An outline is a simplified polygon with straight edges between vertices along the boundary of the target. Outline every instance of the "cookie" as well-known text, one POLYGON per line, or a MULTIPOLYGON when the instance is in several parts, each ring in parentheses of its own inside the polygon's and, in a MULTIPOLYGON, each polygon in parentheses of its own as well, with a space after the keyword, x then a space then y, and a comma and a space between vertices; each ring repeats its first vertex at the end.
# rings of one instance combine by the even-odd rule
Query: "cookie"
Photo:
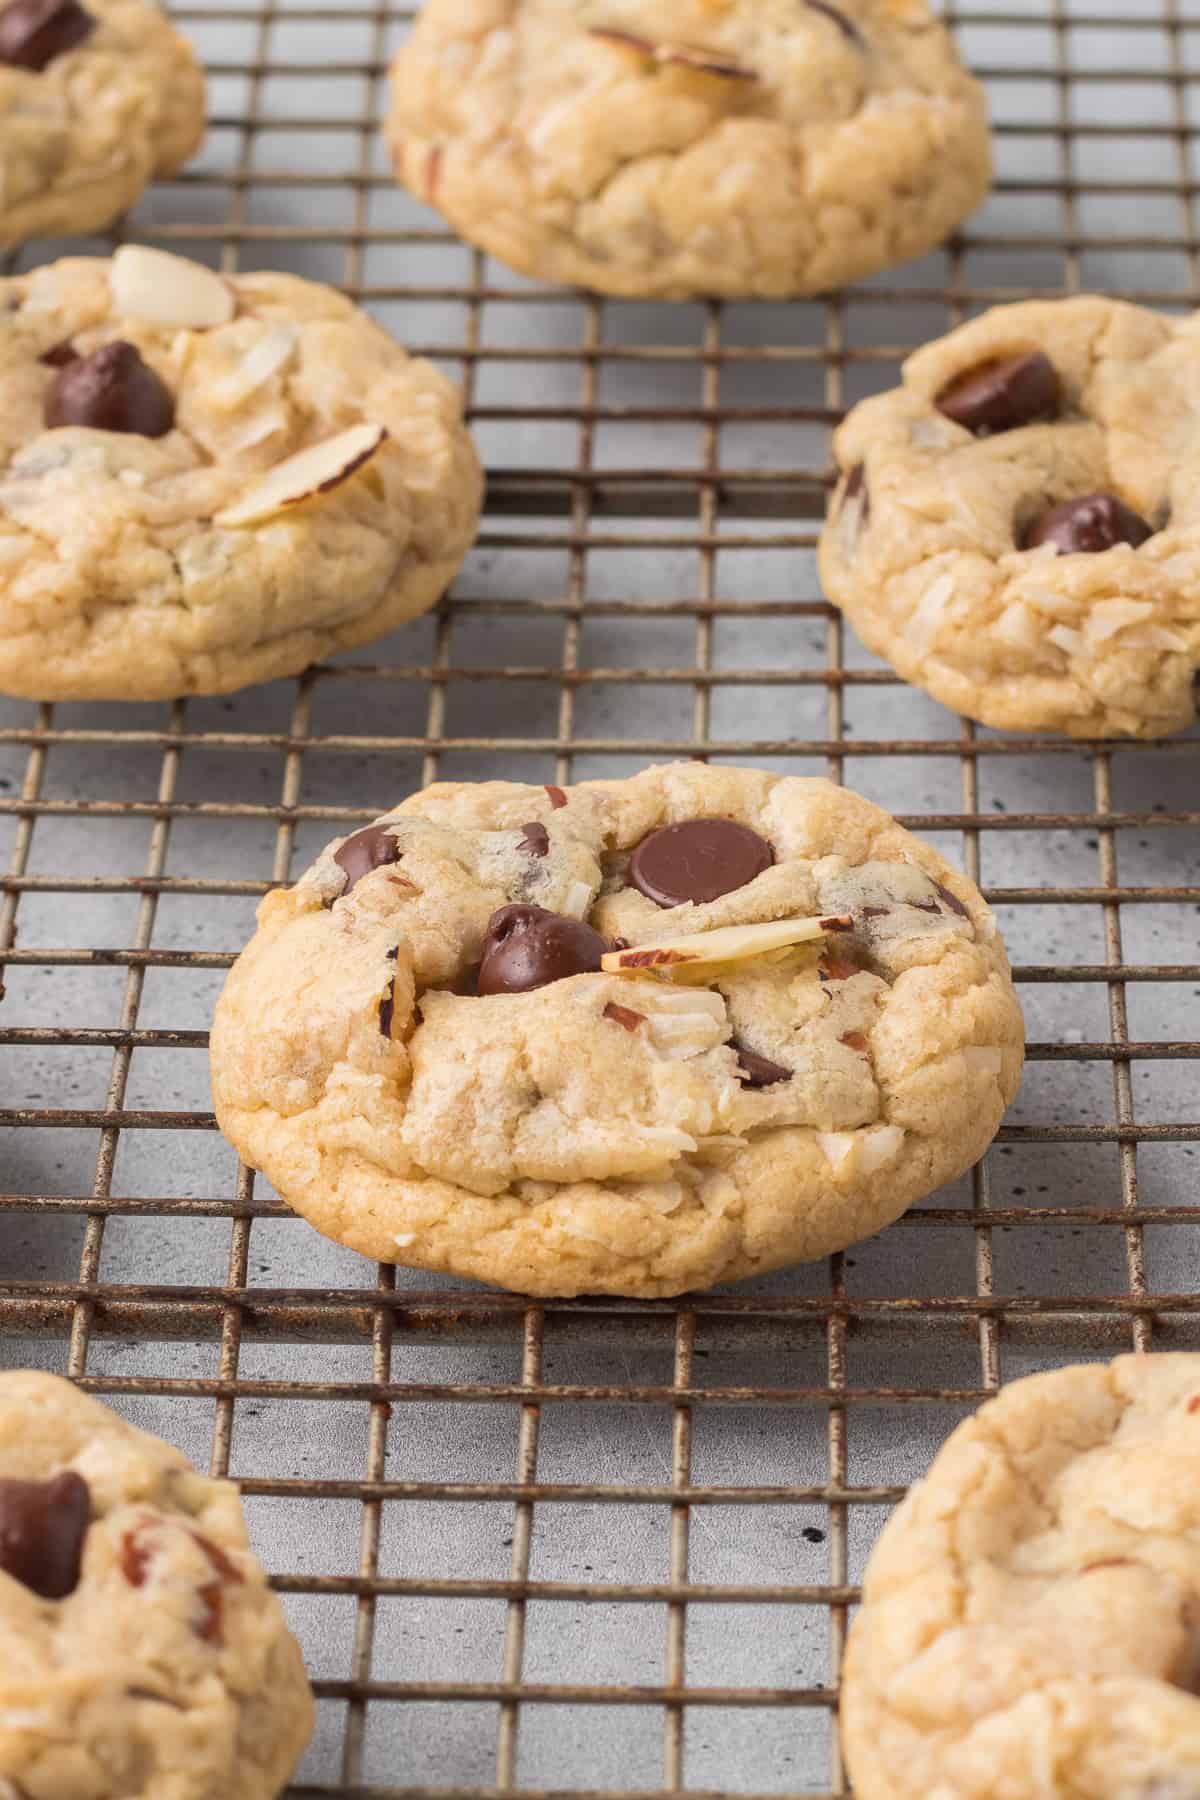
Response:
POLYGON ((543 787, 504 782, 435 785, 326 851, 294 887, 264 899, 257 934, 231 973, 212 1029, 212 1082, 219 1123, 232 1143, 316 1228, 370 1257, 473 1277, 534 1294, 669 1295, 820 1256, 874 1231, 981 1156, 1019 1082, 1022 1024, 995 922, 974 886, 876 806, 825 781, 689 763, 649 768, 629 779, 543 787))
POLYGON ((14 0, 0 7, 0 246, 12 246, 29 239, 95 231, 106 226, 134 202, 153 178, 175 174, 203 142, 206 125, 205 81, 189 41, 172 28, 159 6, 138 0, 14 0))
POLYGON ((197 1475, 179 1451, 132 1427, 65 1381, 42 1373, 0 1373, 0 1793, 27 1800, 270 1800, 290 1777, 312 1732, 313 1706, 300 1651, 251 1551, 235 1487, 197 1475))
POLYGON ((872 650, 941 702, 992 727, 1086 736, 1161 737, 1194 718, 1193 679, 1200 653, 1200 319, 1173 319, 1118 301, 1085 297, 997 308, 917 352, 904 366, 904 386, 855 406, 835 437, 841 480, 820 542, 820 569, 825 591, 872 650))
POLYGON ((923 0, 495 0, 428 0, 394 63, 389 143, 396 175, 422 200, 438 206, 461 236, 524 274, 625 296, 786 296, 818 292, 927 252, 983 200, 990 183, 991 164, 985 98, 923 0))
POLYGON ((425 361, 412 359, 375 323, 334 290, 279 273, 223 277, 184 259, 132 245, 110 260, 70 259, 0 283, 0 690, 33 699, 154 699, 225 691, 298 671, 331 652, 375 640, 435 603, 457 570, 478 525, 482 478, 454 385, 425 361))
POLYGON ((871 1558, 845 1661, 840 1711, 847 1760, 858 1800, 1194 1800, 1200 1785, 1200 1355, 1160 1354, 1075 1367, 1015 1382, 956 1430, 885 1529, 871 1558))

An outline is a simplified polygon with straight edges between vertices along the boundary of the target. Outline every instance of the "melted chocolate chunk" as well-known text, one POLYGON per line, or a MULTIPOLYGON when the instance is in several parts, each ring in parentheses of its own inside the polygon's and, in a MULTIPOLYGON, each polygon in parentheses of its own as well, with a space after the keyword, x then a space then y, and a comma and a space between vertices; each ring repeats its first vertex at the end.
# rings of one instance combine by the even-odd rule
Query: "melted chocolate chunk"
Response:
POLYGON ((732 820, 720 818, 701 818, 664 827, 645 837, 632 854, 629 873, 633 886, 661 907, 673 907, 689 901, 703 905, 746 885, 772 865, 774 857, 771 845, 751 829, 732 820))
POLYGON ((861 461, 850 470, 845 479, 841 501, 842 508, 861 495, 862 499, 860 527, 869 523, 871 511, 870 494, 866 483, 865 465, 861 461))
POLYGON ((79 359, 78 354, 67 339, 48 349, 39 356, 38 360, 42 365, 57 369, 68 367, 79 359))
POLYGON ((97 20, 74 0, 14 0, 0 10, 0 63, 36 72, 44 70, 50 62, 82 43, 96 28, 97 20))
POLYGON ((858 47, 862 47, 864 40, 861 32, 854 23, 826 0, 804 0, 810 9, 823 15, 835 23, 846 38, 858 47))
POLYGON ((60 1600, 73 1593, 78 1584, 83 1547, 90 1519, 90 1494, 86 1480, 71 1470, 43 1482, 0 1479, 0 1569, 45 1600, 60 1600))
POLYGON ((604 939, 588 924, 532 905, 511 904, 496 911, 488 923, 478 977, 478 994, 485 995, 526 992, 577 974, 598 971, 606 947, 604 939))
POLYGON ((523 834, 520 847, 528 853, 538 858, 543 858, 548 854, 550 847, 549 833, 545 825, 535 821, 521 826, 523 834))
POLYGON ((1025 532, 1021 541, 1022 550, 1052 543, 1059 554, 1080 553, 1100 553, 1122 543, 1137 547, 1153 535, 1153 528, 1139 515, 1112 494, 1094 493, 1053 507, 1041 515, 1025 532))
POLYGON ((763 1088, 792 1080, 792 1071, 734 1042, 731 1046, 736 1052, 740 1075, 748 1087, 763 1088))
POLYGON ((370 826, 346 839, 334 855, 334 860, 345 872, 348 878, 342 897, 348 894, 363 877, 374 870, 398 862, 402 853, 397 838, 384 826, 370 826))
POLYGON ((175 407, 169 391, 133 345, 118 339, 87 357, 75 358, 64 367, 46 395, 43 418, 48 428, 78 426, 155 438, 165 436, 174 425, 175 407))
POLYGON ((394 981, 379 1002, 378 1010, 379 1028, 382 1035, 386 1038, 391 1039, 395 1005, 394 981))
POLYGON ((553 808, 557 810, 563 808, 567 805, 567 796, 561 787, 553 784, 546 784, 545 791, 553 808))
POLYGON ((1055 417, 1059 409, 1060 387, 1057 373, 1049 358, 1037 351, 986 361, 957 376, 935 399, 939 411, 977 436, 991 435, 1055 417))

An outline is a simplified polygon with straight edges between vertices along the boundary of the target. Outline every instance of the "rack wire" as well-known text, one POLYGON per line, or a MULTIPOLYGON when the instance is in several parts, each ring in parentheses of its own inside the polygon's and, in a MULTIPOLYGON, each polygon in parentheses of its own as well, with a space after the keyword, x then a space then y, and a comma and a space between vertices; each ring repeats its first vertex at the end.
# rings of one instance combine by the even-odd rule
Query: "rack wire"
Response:
POLYGON ((230 699, 136 708, 5 704, 0 712, 0 946, 8 989, 0 1020, 0 1362, 57 1367, 242 1485, 255 1535, 301 1634, 319 1694, 320 1726, 294 1800, 486 1800, 849 1793, 836 1742, 837 1669, 864 1559, 879 1526, 950 1426, 1011 1376, 1077 1356, 1200 1344, 1195 1062, 1200 1052, 1198 735, 1129 746, 996 735, 949 715, 860 650, 818 594, 812 548, 830 482, 829 431, 848 402, 892 381, 906 351, 992 302, 1095 288, 1179 310, 1196 304, 1200 16, 1175 0, 965 0, 948 16, 992 92, 1000 175, 989 206, 941 253, 817 304, 671 307, 607 302, 524 282, 462 246, 391 182, 377 132, 388 62, 412 9, 326 0, 189 0, 174 11, 207 56, 214 128, 193 170, 144 199, 125 231, 234 268, 277 265, 336 282, 461 380, 490 472, 485 530, 450 599, 382 647, 230 699), (1022 1097, 984 1164, 882 1236, 826 1263, 683 1303, 583 1302, 544 1304, 368 1265, 319 1239, 234 1159, 213 1128, 202 1053, 213 999, 264 891, 298 872, 319 845, 430 779, 498 773, 562 782, 673 755, 828 773, 880 798, 980 880, 1004 923, 1030 1023, 1030 1067, 1022 1097))

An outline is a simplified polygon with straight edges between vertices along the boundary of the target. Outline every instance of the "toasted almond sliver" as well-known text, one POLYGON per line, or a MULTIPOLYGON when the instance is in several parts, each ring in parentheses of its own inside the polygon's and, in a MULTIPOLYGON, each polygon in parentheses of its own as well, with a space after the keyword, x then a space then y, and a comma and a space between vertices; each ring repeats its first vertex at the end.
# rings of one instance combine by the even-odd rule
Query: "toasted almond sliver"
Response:
POLYGON ((228 323, 236 312, 236 298, 228 283, 211 269, 185 258, 141 245, 126 245, 116 250, 110 266, 109 283, 115 308, 120 315, 167 326, 205 329, 228 323))
POLYGON ((339 487, 377 453, 389 434, 381 425, 362 424, 300 452, 275 467, 237 501, 214 516, 214 524, 225 529, 253 524, 339 487))
POLYGON ((650 945, 611 952, 602 957, 601 968, 612 973, 656 971, 669 974, 676 969, 699 963, 715 964, 744 959, 823 937, 830 927, 830 921, 806 918, 775 921, 753 925, 727 927, 650 945))
POLYGON ((713 51, 698 46, 663 44, 656 48, 656 60, 665 65, 675 65, 726 80, 756 82, 758 78, 755 72, 713 51))

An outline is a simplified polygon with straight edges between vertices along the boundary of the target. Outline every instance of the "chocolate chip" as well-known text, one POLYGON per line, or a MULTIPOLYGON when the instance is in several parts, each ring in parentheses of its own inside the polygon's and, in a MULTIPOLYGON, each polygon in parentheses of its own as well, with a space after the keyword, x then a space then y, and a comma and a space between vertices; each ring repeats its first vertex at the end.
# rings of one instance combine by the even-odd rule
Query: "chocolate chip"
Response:
POLYGON ((864 526, 869 522, 871 509, 864 464, 860 461, 849 472, 845 479, 841 500, 842 508, 861 495, 862 499, 860 525, 864 526))
POLYGON ((850 915, 836 915, 820 919, 819 923, 826 932, 833 933, 848 933, 854 929, 854 921, 850 915))
POLYGON ((700 818, 664 827, 648 835, 636 848, 630 862, 630 878, 637 889, 661 907, 673 907, 688 901, 703 905, 748 884, 773 864, 773 848, 753 830, 730 819, 700 818))
POLYGON ((1095 493, 1051 507, 1026 530, 1021 540, 1022 550, 1053 543, 1059 553, 1100 553, 1122 543, 1137 547, 1153 535, 1153 529, 1144 519, 1112 494, 1095 493))
POLYGON ((78 1584, 83 1546, 90 1519, 90 1493, 85 1479, 69 1470, 45 1482, 0 1479, 0 1569, 46 1600, 60 1600, 73 1593, 78 1584))
POLYGON ((349 837, 334 854, 334 860, 344 871, 348 878, 342 897, 348 894, 366 874, 399 861, 402 853, 397 839, 386 827, 373 825, 349 837))
POLYGON ((734 1042, 731 1046, 736 1053, 740 1076, 748 1087, 763 1088, 792 1080, 792 1071, 734 1042))
POLYGON ((839 1041, 844 1045, 860 1053, 866 1052, 869 1043, 864 1033, 852 1030, 842 1034, 839 1041))
POLYGON ((97 20, 74 0, 15 0, 0 11, 0 62, 40 73, 51 61, 82 43, 96 28, 97 20))
POLYGON ((887 906, 867 905, 861 908, 861 918, 866 919, 872 919, 888 915, 892 909, 887 906))
POLYGON ((962 373, 937 395, 935 403, 939 411, 977 436, 991 435, 1055 417, 1059 407, 1060 386, 1057 373, 1050 359, 1039 350, 986 361, 962 373))
POLYGON ((79 355, 67 339, 48 349, 39 356, 38 361, 45 366, 58 369, 68 367, 79 359, 79 355))
POLYGON ((862 46, 864 42, 862 34, 854 23, 826 0, 804 0, 810 9, 823 15, 836 24, 846 38, 857 46, 862 46))
POLYGON ((606 948, 603 938, 588 924, 535 906, 515 904, 501 908, 491 916, 486 932, 478 978, 478 992, 482 995, 525 992, 580 973, 597 971, 606 948))
POLYGON ((381 998, 378 1008, 379 1030, 385 1038, 391 1039, 395 1004, 394 982, 389 985, 386 994, 381 998))
POLYGON ((47 427, 84 426, 101 430, 160 438, 172 429, 175 411, 173 398, 156 373, 146 365, 136 347, 118 339, 87 357, 77 358, 65 366, 45 397, 44 418, 47 427))
POLYGON ((561 809, 567 805, 567 797, 564 791, 558 786, 551 784, 545 786, 545 791, 554 809, 561 809))
POLYGON ((934 881, 933 886, 947 907, 954 913, 963 918, 969 918, 970 914, 968 908, 949 889, 939 882, 934 881))
POLYGON ((521 826, 523 834, 520 846, 522 850, 538 858, 543 858, 548 854, 550 847, 550 838, 545 825, 535 821, 521 826))
POLYGON ((636 1032, 645 1020, 646 1015, 609 1001, 604 1008, 603 1017, 617 1024, 630 1033, 636 1032))

